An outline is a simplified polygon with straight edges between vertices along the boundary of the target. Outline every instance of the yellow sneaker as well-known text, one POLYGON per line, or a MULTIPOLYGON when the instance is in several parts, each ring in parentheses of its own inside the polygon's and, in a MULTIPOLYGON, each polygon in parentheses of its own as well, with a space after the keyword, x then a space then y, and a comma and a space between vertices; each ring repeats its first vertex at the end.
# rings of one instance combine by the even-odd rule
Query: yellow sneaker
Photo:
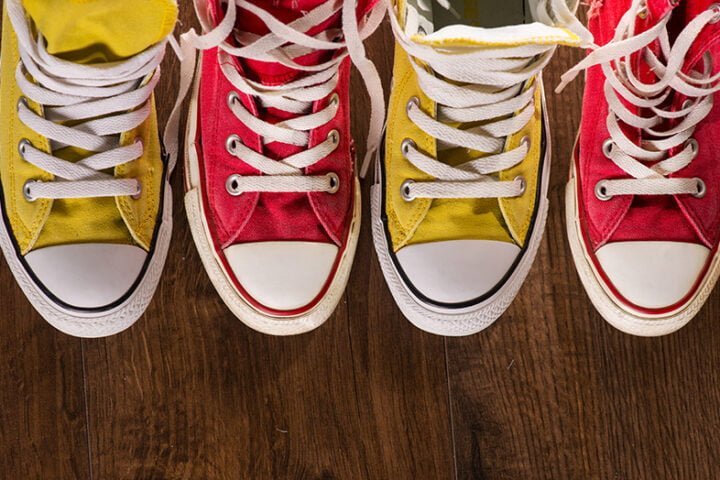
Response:
POLYGON ((157 286, 166 257, 171 231, 171 196, 167 179, 170 170, 161 153, 153 95, 168 38, 177 20, 176 0, 8 0, 4 1, 0 85, 0 176, 2 221, 0 225, 0 246, 21 288, 39 313, 55 327, 74 336, 95 337, 114 334, 132 325, 145 310, 157 286))
POLYGON ((412 323, 429 332, 445 335, 468 335, 486 328, 503 313, 517 293, 530 268, 540 242, 546 218, 550 151, 542 72, 559 44, 577 46, 587 40, 578 33, 584 31, 573 14, 578 2, 570 0, 524 1, 477 0, 462 2, 458 0, 440 1, 399 0, 389 9, 396 41, 394 76, 384 145, 372 190, 373 235, 383 272, 398 306, 412 323))

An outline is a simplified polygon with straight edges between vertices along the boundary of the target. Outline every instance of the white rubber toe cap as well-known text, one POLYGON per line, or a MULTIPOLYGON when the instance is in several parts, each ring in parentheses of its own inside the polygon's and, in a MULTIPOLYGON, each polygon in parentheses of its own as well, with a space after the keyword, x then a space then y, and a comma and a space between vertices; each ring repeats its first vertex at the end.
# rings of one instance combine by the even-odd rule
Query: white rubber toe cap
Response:
POLYGON ((306 242, 282 241, 250 243, 234 245, 224 250, 225 255, 234 275, 243 288, 251 297, 264 306, 273 310, 286 311, 299 309, 308 305, 319 295, 331 275, 339 249, 334 244, 306 242))
POLYGON ((40 283, 55 297, 69 306, 84 309, 98 309, 111 305, 121 299, 132 287, 140 275, 147 258, 147 252, 140 247, 128 245, 108 244, 73 244, 42 248, 32 251, 25 256, 28 266, 40 283))
POLYGON ((439 303, 456 304, 470 301, 485 295, 502 280, 512 266, 521 251, 519 247, 511 243, 485 240, 455 240, 411 245, 404 247, 397 252, 397 258, 410 283, 427 298, 439 303))
POLYGON ((596 253, 599 264, 614 287, 626 300, 640 307, 652 309, 659 309, 671 306, 682 300, 691 290, 696 283, 706 264, 710 252, 705 246, 689 243, 653 241, 638 241, 634 242, 619 242, 608 244, 600 248, 596 253))

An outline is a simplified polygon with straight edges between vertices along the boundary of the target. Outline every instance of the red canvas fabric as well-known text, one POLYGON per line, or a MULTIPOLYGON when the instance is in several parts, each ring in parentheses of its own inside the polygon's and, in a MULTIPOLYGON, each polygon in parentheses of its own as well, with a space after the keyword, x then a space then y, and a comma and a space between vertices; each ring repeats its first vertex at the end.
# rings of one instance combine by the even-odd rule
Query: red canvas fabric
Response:
MULTIPOLYGON (((700 146, 699 155, 689 166, 674 175, 681 177, 700 177, 707 184, 707 194, 701 199, 689 195, 671 196, 619 196, 606 201, 599 200, 594 193, 595 184, 602 179, 628 178, 627 174, 603 155, 602 144, 610 137, 605 123, 608 113, 608 106, 602 93, 605 78, 600 66, 588 69, 579 146, 577 171, 580 188, 580 214, 587 242, 593 251, 609 242, 662 240, 700 243, 712 249, 717 244, 720 236, 720 164, 714 140, 720 135, 720 106, 717 101, 713 111, 696 130, 694 136, 700 146)), ((647 18, 637 18, 638 31, 645 31, 666 15, 673 14, 671 26, 676 36, 691 19, 711 6, 715 0, 649 0, 647 18)), ((631 5, 631 0, 595 0, 588 25, 598 45, 606 45, 612 38, 619 20, 631 5)), ((715 72, 720 71, 720 25, 712 25, 705 29, 694 45, 684 67, 685 71, 691 70, 708 50, 713 56, 715 72)), ((636 73, 646 80, 654 78, 644 61, 638 55, 636 73)), ((676 95, 672 103, 679 109, 685 99, 676 95)), ((631 139, 634 132, 627 130, 631 139)))
MULTIPOLYGON (((234 90, 221 71, 216 50, 205 51, 202 60, 199 99, 199 125, 198 138, 201 151, 201 179, 203 183, 205 213, 217 248, 222 249, 237 243, 268 241, 304 241, 333 243, 341 247, 346 241, 352 216, 355 191, 354 178, 354 152, 350 129, 349 96, 350 62, 345 58, 340 68, 339 81, 335 91, 339 96, 339 109, 335 118, 328 124, 312 132, 310 136, 310 148, 324 141, 332 130, 338 130, 341 144, 332 154, 306 170, 308 175, 322 175, 333 172, 339 176, 341 188, 335 193, 247 193, 234 197, 228 194, 224 185, 230 174, 255 175, 260 173, 226 151, 225 142, 229 135, 238 134, 245 145, 272 158, 282 159, 299 151, 297 147, 276 142, 263 146, 261 137, 249 129, 232 114, 227 104, 228 94, 234 90)), ((305 74, 276 63, 235 60, 236 68, 244 75, 269 85, 284 83, 305 74)), ((271 2, 255 2, 281 20, 289 23, 325 0, 276 0, 271 2)), ((289 118, 291 114, 273 109, 260 109, 253 98, 239 94, 244 106, 258 116, 272 123, 289 118)), ((265 25, 251 13, 241 9, 238 12, 238 29, 258 34, 268 33, 265 25)), ((297 60, 300 64, 316 64, 327 60, 330 51, 310 54, 297 60)), ((216 23, 222 16, 224 9, 218 2, 212 1, 207 4, 216 23)), ((323 25, 317 26, 317 32, 329 28, 340 28, 340 13, 323 25)), ((377 2, 362 2, 357 9, 360 17, 377 2)), ((313 110, 318 111, 326 106, 328 99, 314 104, 313 110)))

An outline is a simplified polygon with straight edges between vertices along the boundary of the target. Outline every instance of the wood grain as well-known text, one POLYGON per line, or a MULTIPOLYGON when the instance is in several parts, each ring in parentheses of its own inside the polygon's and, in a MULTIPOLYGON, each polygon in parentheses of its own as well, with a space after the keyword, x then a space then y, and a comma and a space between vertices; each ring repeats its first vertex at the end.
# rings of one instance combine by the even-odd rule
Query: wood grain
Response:
POLYGON ((69 479, 90 477, 86 400, 85 369, 82 344, 80 340, 60 333, 48 325, 30 305, 14 279, 4 259, 0 259, 0 479, 69 479))
POLYGON ((574 270, 565 232, 564 192, 571 152, 580 119, 583 82, 572 84, 559 96, 551 92, 559 82, 559 75, 581 59, 582 51, 560 50, 545 73, 554 145, 550 196, 551 208, 545 237, 535 265, 515 302, 500 321, 482 334, 467 338, 447 340, 449 371, 459 479, 717 479, 720 456, 717 443, 720 420, 720 394, 717 368, 720 358, 717 329, 718 297, 715 293, 697 318, 680 332, 663 338, 645 339, 626 335, 610 327, 593 309, 574 270))
MULTIPOLYGON (((56 332, 30 308, 4 263, 0 263, 0 365, 0 479, 406 479, 701 480, 718 478, 720 413, 720 338, 716 326, 720 304, 717 293, 692 323, 675 335, 657 339, 636 339, 610 328, 593 310, 576 276, 565 236, 563 197, 569 157, 580 116, 582 81, 574 83, 559 97, 552 92, 562 72, 581 58, 582 52, 561 48, 546 74, 554 154, 547 233, 534 267, 516 302, 495 326, 473 337, 445 339, 419 331, 402 318, 386 287, 371 243, 367 181, 363 187, 365 220, 350 285, 335 315, 319 330, 296 338, 275 338, 258 334, 243 326, 222 304, 204 272, 183 216, 181 171, 173 177, 175 233, 163 281, 146 315, 129 331, 107 339, 77 340, 56 332)), ((389 89, 393 42, 387 22, 366 46, 389 89)), ((177 93, 177 60, 169 52, 157 96, 161 119, 166 119, 177 93)), ((353 130, 360 155, 367 132, 369 97, 358 94, 353 113, 353 130)), ((182 0, 182 30, 196 24, 189 0, 182 0)), ((355 90, 363 91, 358 76, 353 76, 355 90)))
POLYGON ((0 308, 0 434, 0 478, 17 479, 85 478, 89 475, 83 354, 80 340, 66 336, 49 327, 26 301, 20 289, 14 283, 8 268, 3 262, 0 267, 0 283, 3 287, 0 308))

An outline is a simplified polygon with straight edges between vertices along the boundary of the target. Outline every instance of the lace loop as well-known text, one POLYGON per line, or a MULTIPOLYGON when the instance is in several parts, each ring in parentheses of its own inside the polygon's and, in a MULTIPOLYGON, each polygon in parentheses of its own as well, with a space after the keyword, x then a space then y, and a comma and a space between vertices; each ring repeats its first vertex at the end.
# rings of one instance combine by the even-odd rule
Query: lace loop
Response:
POLYGON ((98 65, 83 65, 63 60, 48 54, 43 37, 34 38, 20 0, 7 0, 8 14, 18 40, 20 60, 14 77, 23 96, 18 103, 17 110, 19 120, 31 129, 50 141, 51 152, 66 147, 78 148, 95 153, 79 162, 70 162, 38 149, 25 140, 20 142, 19 151, 24 160, 55 176, 53 181, 33 181, 25 184, 23 192, 27 199, 89 198, 115 196, 133 196, 139 193, 139 181, 132 179, 120 179, 102 171, 138 160, 143 154, 143 145, 139 142, 126 146, 120 146, 120 135, 141 125, 151 113, 150 99, 160 76, 160 64, 165 53, 166 40, 127 60, 98 65), (42 106, 40 115, 29 106, 28 99, 42 106), (70 127, 59 122, 72 122, 70 127))
POLYGON ((605 76, 604 94, 609 107, 606 123, 611 138, 604 144, 603 153, 631 178, 601 180, 602 193, 596 185, 596 196, 603 201, 622 195, 675 195, 688 194, 700 198, 705 195, 705 183, 700 196, 698 186, 701 179, 678 178, 677 174, 696 158, 700 147, 693 137, 696 128, 712 111, 714 104, 714 94, 720 90, 720 75, 712 75, 712 58, 707 54, 702 57, 702 71, 694 70, 688 73, 683 71, 687 55, 704 28, 720 19, 720 9, 713 7, 698 15, 686 25, 671 46, 668 30, 672 12, 658 21, 657 25, 639 34, 635 33, 637 15, 645 8, 644 0, 633 0, 631 7, 619 21, 613 40, 603 47, 597 47, 581 62, 563 75, 559 91, 580 72, 593 66, 600 65, 605 76), (653 72, 655 80, 648 83, 640 80, 634 72, 632 59, 637 52, 641 55, 653 72), (640 139, 634 140, 628 137, 620 122, 640 131, 640 139), (677 111, 678 96, 686 99, 677 111), (656 44, 659 48, 659 56, 651 48, 656 44))
POLYGON ((265 145, 275 142, 307 148, 301 152, 277 161, 239 143, 234 152, 236 157, 259 171, 261 175, 252 178, 243 176, 241 181, 243 192, 256 187, 260 191, 288 192, 337 191, 325 176, 307 178, 302 171, 323 159, 339 146, 339 136, 336 132, 319 145, 309 148, 310 132, 328 124, 336 115, 340 107, 336 89, 339 78, 339 66, 348 55, 362 75, 372 99, 368 155, 373 153, 380 141, 384 111, 384 101, 380 79, 374 66, 367 60, 362 42, 377 29, 384 15, 384 8, 375 8, 358 25, 355 0, 333 0, 325 2, 287 25, 262 8, 245 0, 228 1, 225 16, 217 27, 213 26, 200 2, 196 0, 196 9, 206 35, 201 36, 192 30, 181 37, 181 49, 183 53, 181 91, 171 119, 166 140, 171 155, 177 156, 177 133, 179 125, 179 108, 188 92, 192 80, 196 51, 219 47, 219 60, 223 73, 236 90, 255 99, 261 108, 274 108, 296 115, 293 118, 272 124, 256 116, 239 101, 228 102, 231 113, 246 126, 260 135, 265 145), (290 82, 269 86, 244 77, 234 66, 232 57, 279 63, 305 74, 290 82), (270 33, 261 36, 243 32, 234 37, 240 46, 233 46, 226 40, 232 35, 238 8, 251 12, 265 24, 270 33), (298 57, 320 50, 338 52, 329 60, 316 65, 306 66, 295 62, 298 57), (312 36, 306 33, 335 15, 342 9, 342 35, 328 29, 312 36), (325 106, 312 113, 314 102, 325 102, 325 106), (263 179, 264 175, 284 177, 275 181, 263 179))
MULTIPOLYGON (((436 47, 417 42, 402 28, 396 12, 390 16, 395 38, 407 54, 421 89, 437 106, 436 118, 424 111, 415 97, 407 103, 407 117, 427 135, 435 138, 438 152, 459 148, 480 152, 485 155, 455 166, 451 166, 418 150, 413 142, 403 142, 402 153, 409 162, 436 180, 404 182, 400 194, 408 201, 417 198, 504 198, 521 196, 526 191, 526 181, 520 178, 509 181, 500 181, 495 177, 501 172, 519 165, 527 156, 530 150, 529 138, 525 138, 518 146, 506 151, 507 138, 520 132, 532 119, 536 110, 535 96, 540 86, 540 74, 552 57, 557 45, 528 44, 516 46, 473 49, 448 46, 436 47)), ((554 9, 549 14, 547 2, 540 2, 541 19, 554 26, 560 18, 579 31, 579 36, 586 39, 591 37, 569 10, 564 0, 550 0, 554 9)))

